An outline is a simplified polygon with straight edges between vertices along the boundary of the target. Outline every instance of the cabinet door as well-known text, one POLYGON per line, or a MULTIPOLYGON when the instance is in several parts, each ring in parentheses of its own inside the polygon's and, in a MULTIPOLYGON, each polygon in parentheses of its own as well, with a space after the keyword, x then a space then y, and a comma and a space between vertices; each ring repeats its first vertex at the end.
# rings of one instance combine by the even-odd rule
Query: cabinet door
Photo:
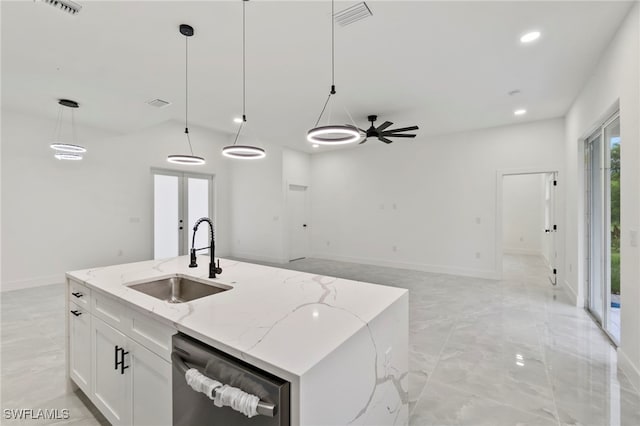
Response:
POLYGON ((130 384, 131 376, 130 369, 121 369, 120 365, 116 365, 116 361, 120 361, 124 357, 125 365, 130 365, 130 357, 115 349, 127 347, 127 337, 98 318, 94 317, 92 322, 93 372, 93 400, 95 404, 112 425, 131 425, 131 388, 130 384))
POLYGON ((91 395, 91 316, 88 310, 80 307, 74 303, 69 303, 69 312, 67 316, 69 323, 69 372, 71 377, 74 381, 87 395, 91 395))
POLYGON ((171 364, 133 340, 129 339, 128 346, 131 353, 132 399, 132 425, 137 426, 159 426, 172 424, 172 376, 171 364))

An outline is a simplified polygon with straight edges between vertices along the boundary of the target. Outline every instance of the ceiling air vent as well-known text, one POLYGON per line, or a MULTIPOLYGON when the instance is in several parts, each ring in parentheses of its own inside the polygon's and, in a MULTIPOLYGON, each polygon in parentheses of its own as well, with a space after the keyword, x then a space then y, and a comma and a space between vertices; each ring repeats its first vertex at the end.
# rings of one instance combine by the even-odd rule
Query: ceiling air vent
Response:
POLYGON ((153 106, 158 108, 162 108, 167 106, 170 105, 170 102, 159 99, 155 99, 147 102, 150 106, 153 106))
POLYGON ((354 5, 348 8, 338 12, 334 14, 335 22, 344 27, 362 19, 372 16, 372 12, 365 2, 361 2, 354 5))
POLYGON ((76 15, 82 9, 81 5, 70 0, 41 0, 44 2, 59 9, 60 10, 68 13, 72 15, 76 15))

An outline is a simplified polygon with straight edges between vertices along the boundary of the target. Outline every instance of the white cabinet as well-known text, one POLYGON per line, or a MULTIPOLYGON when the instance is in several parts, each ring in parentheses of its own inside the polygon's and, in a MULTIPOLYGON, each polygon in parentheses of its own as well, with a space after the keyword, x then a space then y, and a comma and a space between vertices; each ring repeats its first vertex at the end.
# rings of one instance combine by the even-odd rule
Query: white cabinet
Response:
POLYGON ((170 360, 171 336, 175 333, 175 329, 156 320, 148 314, 139 312, 118 299, 69 279, 68 284, 67 315, 68 337, 68 376, 90 399, 112 425, 159 426, 172 424, 172 372, 170 360))
POLYGON ((70 376, 75 382, 86 394, 90 394, 91 390, 91 352, 92 348, 91 341, 91 316, 89 311, 83 307, 81 307, 70 301, 69 306, 69 372, 70 376))
POLYGON ((93 402, 112 425, 126 425, 131 424, 130 402, 131 398, 130 392, 131 388, 127 383, 130 379, 129 373, 122 362, 127 362, 126 351, 127 340, 126 336, 98 318, 94 317, 92 327, 92 343, 94 356, 92 368, 93 374, 93 402))
POLYGON ((130 353, 132 404, 132 424, 144 426, 159 426, 172 424, 172 371, 171 364, 129 338, 128 349, 130 353))
POLYGON ((94 355, 93 376, 95 404, 113 425, 128 425, 153 426, 170 425, 172 421, 172 411, 171 364, 98 318, 93 319, 93 343, 94 355))

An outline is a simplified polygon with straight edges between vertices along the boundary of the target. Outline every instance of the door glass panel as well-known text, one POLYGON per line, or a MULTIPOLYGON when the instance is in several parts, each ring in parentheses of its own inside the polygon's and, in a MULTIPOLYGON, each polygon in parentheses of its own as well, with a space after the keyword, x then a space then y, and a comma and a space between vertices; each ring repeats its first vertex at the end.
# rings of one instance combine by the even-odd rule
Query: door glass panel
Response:
POLYGON ((175 176, 155 174, 154 177, 154 259, 160 259, 178 256, 180 251, 179 232, 179 178, 175 176))
MULTIPOLYGON (((210 192, 209 185, 209 179, 188 177, 187 181, 188 203, 188 220, 186 224, 189 230, 187 243, 190 250, 193 234, 193 226, 198 219, 204 217, 209 217, 209 196, 210 192)), ((197 248, 207 247, 209 243, 209 231, 207 223, 203 223, 200 227, 196 235, 195 246, 197 248)))
POLYGON ((608 203, 606 210, 608 214, 606 238, 607 260, 606 264, 607 268, 605 293, 608 299, 606 305, 607 310, 606 321, 606 329, 617 343, 620 338, 620 311, 621 307, 620 298, 620 193, 620 121, 618 117, 604 128, 604 138, 608 154, 607 158, 608 172, 606 176, 607 199, 608 203))
POLYGON ((604 264, 603 242, 604 232, 603 184, 602 179, 603 153, 600 132, 590 143, 590 174, 589 178, 590 184, 590 260, 589 264, 590 268, 589 308, 592 313, 601 324, 603 320, 604 300, 603 272, 604 264))

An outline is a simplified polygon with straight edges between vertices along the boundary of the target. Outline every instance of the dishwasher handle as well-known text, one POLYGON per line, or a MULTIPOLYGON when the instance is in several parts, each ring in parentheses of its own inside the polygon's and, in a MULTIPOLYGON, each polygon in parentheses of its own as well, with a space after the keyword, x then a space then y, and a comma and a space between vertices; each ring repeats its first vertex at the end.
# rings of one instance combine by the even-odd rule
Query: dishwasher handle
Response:
MULTIPOLYGON (((276 405, 271 403, 266 402, 259 400, 257 407, 257 414, 269 417, 274 417, 276 413, 276 405)), ((183 377, 190 368, 191 367, 187 366, 185 361, 177 352, 171 352, 171 359, 174 366, 176 367, 183 377)))

